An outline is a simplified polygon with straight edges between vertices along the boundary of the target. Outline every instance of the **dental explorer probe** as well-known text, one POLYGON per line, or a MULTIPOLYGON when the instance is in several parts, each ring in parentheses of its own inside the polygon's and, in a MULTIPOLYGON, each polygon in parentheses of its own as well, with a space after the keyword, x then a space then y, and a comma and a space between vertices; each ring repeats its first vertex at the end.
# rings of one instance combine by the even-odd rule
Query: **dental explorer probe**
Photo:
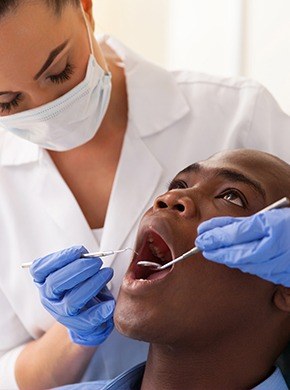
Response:
MULTIPOLYGON (((127 251, 128 250, 134 251, 133 249, 128 247, 123 249, 117 250, 104 251, 88 253, 85 253, 79 257, 83 258, 89 258, 104 257, 127 251)), ((29 262, 20 264, 22 268, 29 268, 33 263, 33 261, 29 262)))
MULTIPOLYGON (((148 261, 138 261, 137 265, 145 267, 149 267, 153 269, 155 271, 160 271, 165 269, 180 261, 184 260, 199 252, 200 252, 199 248, 195 247, 190 250, 182 255, 165 264, 161 266, 160 264, 154 262, 148 261)), ((274 209, 276 209, 289 206, 290 202, 289 198, 285 197, 284 197, 279 200, 273 203, 256 213, 254 215, 274 209)))

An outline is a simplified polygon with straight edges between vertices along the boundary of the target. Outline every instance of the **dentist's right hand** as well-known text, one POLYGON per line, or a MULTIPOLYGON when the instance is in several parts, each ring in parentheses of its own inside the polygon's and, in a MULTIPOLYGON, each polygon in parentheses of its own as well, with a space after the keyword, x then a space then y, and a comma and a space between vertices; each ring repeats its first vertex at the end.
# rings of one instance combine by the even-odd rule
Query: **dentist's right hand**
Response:
POLYGON ((75 246, 49 255, 35 260, 30 268, 30 272, 39 291, 42 304, 54 318, 68 329, 70 337, 74 343, 89 346, 95 346, 100 344, 106 339, 113 329, 113 314, 115 306, 115 302, 113 297, 106 285, 113 275, 113 271, 110 267, 101 269, 102 263, 101 259, 97 258, 81 258, 81 255, 88 252, 83 246, 75 246))

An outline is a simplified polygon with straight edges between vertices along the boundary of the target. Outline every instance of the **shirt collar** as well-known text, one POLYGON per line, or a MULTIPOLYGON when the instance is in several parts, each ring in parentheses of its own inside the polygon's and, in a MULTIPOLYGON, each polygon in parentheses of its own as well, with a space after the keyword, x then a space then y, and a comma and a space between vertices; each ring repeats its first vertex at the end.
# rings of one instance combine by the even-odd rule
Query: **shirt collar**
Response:
MULTIPOLYGON (((104 390, 124 390, 129 388, 132 389, 139 389, 144 373, 145 367, 145 363, 142 363, 125 372, 120 375, 115 379, 107 384, 104 388, 104 390)), ((252 389, 253 390, 288 390, 286 383, 279 368, 277 367, 271 376, 257 386, 252 389)))
POLYGON ((252 389, 254 390, 288 390, 288 386, 287 386, 280 369, 277 366, 276 368, 272 375, 270 376, 264 381, 257 386, 252 389))
MULTIPOLYGON (((67 386, 58 388, 59 390, 72 389, 88 389, 117 390, 128 390, 126 389, 138 390, 141 388, 141 384, 143 377, 145 369, 145 363, 142 363, 126 371, 115 378, 114 380, 104 381, 89 382, 76 385, 67 386)), ((279 368, 276 368, 272 375, 264 381, 251 390, 288 390, 286 383, 279 368)))

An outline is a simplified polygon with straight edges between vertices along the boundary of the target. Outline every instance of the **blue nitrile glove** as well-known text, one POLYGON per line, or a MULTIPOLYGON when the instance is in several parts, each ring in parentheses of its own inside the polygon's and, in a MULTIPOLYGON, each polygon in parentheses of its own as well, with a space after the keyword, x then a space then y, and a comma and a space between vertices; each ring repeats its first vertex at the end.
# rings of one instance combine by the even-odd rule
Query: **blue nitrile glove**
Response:
POLYGON ((269 211, 244 218, 222 217, 214 218, 202 223, 198 228, 198 236, 195 242, 196 246, 203 251, 203 256, 208 259, 228 266, 232 268, 239 268, 240 270, 260 277, 275 284, 280 284, 290 288, 290 209, 284 208, 269 211))
POLYGON ((41 301, 43 305, 56 320, 66 326, 72 341, 78 344, 90 346, 94 346, 100 344, 106 339, 113 329, 113 314, 115 303, 113 296, 107 288, 106 285, 113 275, 113 271, 110 267, 101 269, 102 263, 101 259, 97 258, 80 258, 81 255, 88 252, 83 246, 75 246, 49 255, 39 259, 35 260, 30 268, 30 271, 39 290, 41 301))

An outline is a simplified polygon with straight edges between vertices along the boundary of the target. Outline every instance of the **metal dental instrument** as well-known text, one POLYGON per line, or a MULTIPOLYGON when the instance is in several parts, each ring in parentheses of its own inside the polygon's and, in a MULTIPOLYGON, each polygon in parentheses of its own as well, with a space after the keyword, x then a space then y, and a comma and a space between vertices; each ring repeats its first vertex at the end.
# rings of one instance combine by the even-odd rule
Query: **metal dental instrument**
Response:
POLYGON ((180 261, 192 256, 200 251, 199 248, 195 247, 190 250, 182 255, 165 264, 161 266, 160 264, 154 262, 148 261, 139 261, 137 264, 137 265, 145 267, 149 267, 153 269, 155 270, 153 271, 160 271, 165 269, 180 261))
MULTIPOLYGON (((131 248, 123 248, 125 249, 116 250, 104 251, 88 253, 81 255, 81 258, 89 258, 104 257, 127 251, 127 250, 131 250, 133 252, 135 251, 131 248)), ((33 263, 33 261, 29 262, 20 264, 22 268, 29 268, 33 263)))
POLYGON ((81 258, 104 257, 112 255, 119 253, 126 252, 124 251, 131 250, 133 253, 134 251, 133 249, 128 247, 129 248, 123 248, 125 249, 107 251, 99 252, 86 253, 81 256, 81 258))
MULTIPOLYGON (((145 267, 149 267, 153 269, 155 271, 160 271, 165 269, 180 261, 184 260, 199 252, 200 252, 199 248, 195 247, 190 250, 182 255, 165 264, 161 266, 160 264, 154 262, 148 261, 138 261, 137 265, 145 267)), ((286 207, 290 205, 290 199, 286 197, 285 197, 273 203, 256 213, 254 214, 259 214, 266 211, 279 208, 286 207)))

